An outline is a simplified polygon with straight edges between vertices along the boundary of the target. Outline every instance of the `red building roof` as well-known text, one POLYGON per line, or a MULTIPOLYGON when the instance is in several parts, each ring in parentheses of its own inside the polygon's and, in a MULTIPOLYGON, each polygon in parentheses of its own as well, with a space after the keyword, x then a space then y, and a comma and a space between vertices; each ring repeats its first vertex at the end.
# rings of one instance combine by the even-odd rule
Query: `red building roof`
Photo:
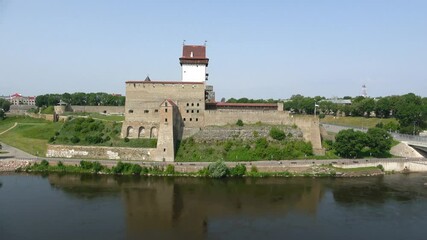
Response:
POLYGON ((208 66, 209 59, 206 56, 206 46, 202 45, 184 45, 183 48, 183 53, 181 58, 179 58, 181 66, 183 64, 203 64, 207 66, 208 66))
POLYGON ((202 45, 184 45, 183 47, 183 51, 182 58, 185 59, 189 58, 191 59, 195 58, 196 59, 206 59, 206 46, 202 45))

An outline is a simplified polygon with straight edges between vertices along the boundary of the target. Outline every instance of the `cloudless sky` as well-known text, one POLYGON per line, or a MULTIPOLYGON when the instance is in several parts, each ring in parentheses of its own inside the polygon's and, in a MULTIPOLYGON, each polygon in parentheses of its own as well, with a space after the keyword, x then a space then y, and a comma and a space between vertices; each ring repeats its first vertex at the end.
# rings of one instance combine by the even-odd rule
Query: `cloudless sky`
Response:
POLYGON ((213 85, 218 101, 221 97, 276 98, 288 98, 295 93, 310 96, 356 96, 361 94, 363 84, 367 85, 368 95, 375 97, 412 92, 427 97, 427 0, 276 0, 242 1, 222 0, 169 0, 136 1, 88 0, 0 0, 0 95, 8 95, 17 92, 27 95, 71 92, 104 92, 125 94, 125 80, 144 80, 148 74, 152 80, 181 80, 179 58, 182 53, 183 39, 188 44, 203 44, 207 39, 207 54, 210 59, 208 71, 210 75, 209 84, 213 85))

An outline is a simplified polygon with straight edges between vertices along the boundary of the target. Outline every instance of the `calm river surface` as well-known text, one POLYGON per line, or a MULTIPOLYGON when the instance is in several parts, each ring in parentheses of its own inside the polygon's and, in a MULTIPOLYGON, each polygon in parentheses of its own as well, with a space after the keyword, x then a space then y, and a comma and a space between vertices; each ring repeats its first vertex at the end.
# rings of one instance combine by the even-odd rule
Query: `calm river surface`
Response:
POLYGON ((104 239, 285 239, 420 239, 427 240, 427 188, 423 185, 427 180, 427 174, 393 175, 377 177, 346 179, 274 178, 213 180, 192 178, 128 177, 82 175, 38 175, 13 174, 0 176, 0 239, 104 239))

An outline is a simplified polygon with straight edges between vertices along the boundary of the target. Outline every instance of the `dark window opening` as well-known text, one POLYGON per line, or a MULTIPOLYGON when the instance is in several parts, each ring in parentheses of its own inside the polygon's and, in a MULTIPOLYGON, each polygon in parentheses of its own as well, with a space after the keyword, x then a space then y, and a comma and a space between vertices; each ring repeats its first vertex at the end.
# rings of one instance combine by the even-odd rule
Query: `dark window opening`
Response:
POLYGON ((144 113, 149 113, 149 110, 144 110, 144 113))
POLYGON ((186 110, 187 113, 189 113, 189 110, 186 110))
POLYGON ((165 122, 167 122, 167 118, 165 118, 165 122))
POLYGON ((197 106, 199 106, 199 103, 197 103, 197 106))
POLYGON ((196 118, 196 121, 198 121, 198 118, 196 118))
POLYGON ((191 110, 191 113, 194 113, 194 110, 191 110))
POLYGON ((166 113, 168 109, 165 109, 165 111, 166 113))
POLYGON ((190 118, 190 121, 192 121, 192 118, 190 118))
POLYGON ((153 111, 157 113, 158 111, 158 109, 156 109, 153 111))
POLYGON ((188 106, 189 106, 189 103, 185 104, 188 106))
POLYGON ((199 110, 197 110, 197 113, 199 113, 199 110))
POLYGON ((166 148, 164 148, 163 151, 166 152, 166 148))
POLYGON ((194 103, 191 103, 191 106, 194 106, 194 103))
POLYGON ((132 113, 133 113, 133 110, 130 110, 127 112, 132 113))
POLYGON ((186 121, 186 118, 183 118, 183 121, 186 121))

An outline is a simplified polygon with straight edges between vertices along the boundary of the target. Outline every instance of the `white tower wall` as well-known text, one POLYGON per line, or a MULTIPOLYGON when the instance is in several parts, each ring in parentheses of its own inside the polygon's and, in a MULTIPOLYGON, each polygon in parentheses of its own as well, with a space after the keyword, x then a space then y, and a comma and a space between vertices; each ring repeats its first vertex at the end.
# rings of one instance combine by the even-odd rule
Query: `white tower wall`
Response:
POLYGON ((202 64, 182 64, 182 81, 187 82, 204 82, 206 78, 206 65, 202 64))

